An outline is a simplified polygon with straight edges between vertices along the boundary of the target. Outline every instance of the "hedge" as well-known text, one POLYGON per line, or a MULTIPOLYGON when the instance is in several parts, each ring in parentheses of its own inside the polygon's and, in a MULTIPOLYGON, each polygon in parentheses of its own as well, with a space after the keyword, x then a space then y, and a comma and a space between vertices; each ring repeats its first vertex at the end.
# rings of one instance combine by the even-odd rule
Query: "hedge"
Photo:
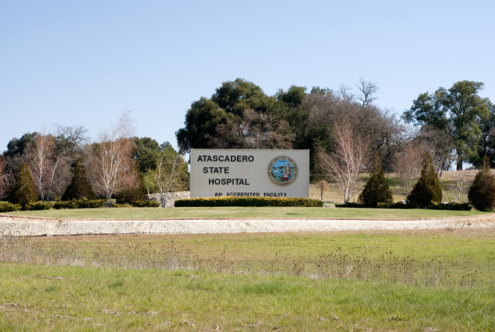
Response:
POLYGON ((15 204, 7 202, 0 202, 0 212, 9 212, 18 211, 22 208, 21 207, 19 204, 15 204))
MULTIPOLYGON (((457 203, 452 202, 448 203, 433 203, 428 206, 427 209, 440 210, 447 210, 470 211, 472 208, 469 203, 457 203)), ((409 202, 405 204, 403 203, 382 204, 378 204, 377 208, 390 209, 410 209, 419 208, 414 204, 409 202)), ((373 208, 363 204, 351 202, 351 203, 340 204, 336 204, 336 207, 351 208, 373 208)))
POLYGON ((227 197, 195 198, 191 199, 181 199, 175 201, 175 207, 201 207, 224 206, 254 206, 258 207, 265 206, 306 207, 323 207, 323 202, 319 200, 304 198, 281 198, 259 197, 233 197, 229 196, 227 197))
POLYGON ((93 200, 84 199, 80 200, 58 201, 53 205, 53 208, 58 209, 68 209, 89 208, 99 208, 105 206, 106 202, 107 201, 103 199, 101 200, 93 200))
POLYGON ((35 202, 33 202, 28 204, 27 206, 27 210, 48 210, 52 208, 54 204, 53 202, 39 201, 35 202))

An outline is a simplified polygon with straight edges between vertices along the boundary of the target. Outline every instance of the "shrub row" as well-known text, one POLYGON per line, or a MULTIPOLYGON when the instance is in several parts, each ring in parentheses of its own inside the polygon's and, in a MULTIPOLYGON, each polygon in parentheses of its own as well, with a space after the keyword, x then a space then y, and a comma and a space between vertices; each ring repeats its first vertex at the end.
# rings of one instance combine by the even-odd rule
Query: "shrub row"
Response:
POLYGON ((94 200, 83 199, 79 200, 57 201, 53 206, 53 208, 58 209, 68 209, 89 208, 99 208, 105 206, 106 202, 107 201, 103 199, 99 200, 94 200))
POLYGON ((22 208, 21 207, 20 205, 7 202, 0 202, 0 213, 3 212, 7 212, 18 211, 22 208))
POLYGON ((182 199, 175 201, 175 207, 201 207, 224 206, 254 206, 258 207, 265 206, 306 207, 323 207, 323 202, 314 199, 304 198, 281 198, 259 197, 232 197, 216 197, 204 198, 182 199))
POLYGON ((26 210, 48 210, 52 208, 54 204, 53 202, 39 201, 35 201, 37 202, 32 202, 27 204, 26 210))
MULTIPOLYGON (((447 210, 470 211, 472 208, 469 203, 457 203, 451 202, 449 203, 438 203, 434 204, 434 203, 430 204, 427 208, 437 210, 447 210)), ((418 208, 418 206, 409 202, 405 204, 403 203, 395 203, 389 204, 379 203, 377 208, 392 209, 411 209, 418 208)), ((336 204, 336 207, 351 208, 372 208, 369 206, 364 204, 356 203, 347 203, 343 204, 336 204)))

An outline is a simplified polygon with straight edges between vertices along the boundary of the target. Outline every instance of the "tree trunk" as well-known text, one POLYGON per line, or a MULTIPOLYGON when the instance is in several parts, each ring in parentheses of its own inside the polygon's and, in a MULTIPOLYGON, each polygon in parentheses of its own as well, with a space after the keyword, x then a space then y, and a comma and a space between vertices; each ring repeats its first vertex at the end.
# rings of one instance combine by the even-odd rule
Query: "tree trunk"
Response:
POLYGON ((457 171, 462 171, 462 158, 460 154, 458 154, 457 161, 457 171))

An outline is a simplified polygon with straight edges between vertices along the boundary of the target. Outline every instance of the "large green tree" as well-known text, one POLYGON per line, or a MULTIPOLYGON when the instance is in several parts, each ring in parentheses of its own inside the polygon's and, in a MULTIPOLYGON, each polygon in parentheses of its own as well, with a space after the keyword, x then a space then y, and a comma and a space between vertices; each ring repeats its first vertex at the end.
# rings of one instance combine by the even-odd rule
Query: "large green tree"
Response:
POLYGON ((413 101, 413 105, 409 110, 405 111, 403 116, 406 122, 412 122, 417 125, 429 125, 444 131, 446 135, 451 135, 455 144, 457 156, 457 170, 462 170, 462 163, 475 155, 477 150, 478 144, 481 138, 481 131, 479 125, 479 119, 488 117, 489 110, 489 100, 478 95, 484 84, 480 82, 468 81, 461 81, 456 83, 448 90, 440 88, 432 94, 424 93, 419 95, 417 99, 413 101))
POLYGON ((157 141, 152 138, 146 137, 139 138, 134 136, 135 148, 132 154, 133 159, 137 160, 139 164, 140 173, 144 174, 148 169, 155 170, 158 162, 160 158, 162 149, 157 141))
POLYGON ((18 173, 18 175, 15 181, 15 184, 8 197, 8 201, 12 203, 21 205, 23 210, 26 210, 26 208, 29 203, 37 201, 38 199, 29 168, 27 163, 23 162, 18 173))

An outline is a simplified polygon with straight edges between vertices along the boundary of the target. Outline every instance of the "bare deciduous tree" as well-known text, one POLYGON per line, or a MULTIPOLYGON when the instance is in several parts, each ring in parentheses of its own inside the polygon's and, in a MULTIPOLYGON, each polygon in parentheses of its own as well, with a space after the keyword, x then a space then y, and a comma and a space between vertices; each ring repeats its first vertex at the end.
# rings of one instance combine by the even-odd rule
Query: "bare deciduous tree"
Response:
POLYGON ((321 192, 321 201, 323 201, 323 199, 324 191, 328 189, 329 186, 327 182, 323 179, 317 183, 318 190, 319 188, 321 192))
POLYGON ((361 92, 362 96, 358 98, 362 103, 362 106, 365 107, 372 103, 374 100, 378 99, 378 98, 374 96, 378 90, 378 86, 374 83, 366 81, 365 80, 361 78, 359 84, 360 85, 356 85, 360 92, 361 92))
POLYGON ((56 127, 55 136, 55 141, 58 149, 60 149, 59 153, 74 158, 75 154, 82 153, 81 149, 84 144, 88 141, 88 137, 86 136, 87 130, 84 126, 69 126, 57 124, 56 127))
POLYGON ((34 138, 33 143, 27 154, 27 158, 29 162, 29 166, 35 188, 37 193, 41 200, 51 200, 55 194, 59 194, 62 189, 68 184, 68 171, 63 169, 67 166, 67 159, 63 153, 57 154, 55 147, 55 140, 53 136, 45 134, 45 129, 42 133, 38 133, 34 138))
POLYGON ((99 135, 99 143, 93 144, 93 148, 89 175, 93 188, 96 194, 104 197, 108 200, 115 194, 122 190, 130 178, 134 176, 133 172, 134 168, 132 157, 132 152, 135 146, 134 142, 131 138, 134 132, 134 121, 131 116, 129 110, 122 113, 117 123, 109 130, 99 135))
POLYGON ((164 149, 161 159, 157 166, 156 170, 152 171, 154 174, 156 185, 160 193, 160 198, 161 206, 164 207, 166 206, 168 192, 169 193, 177 183, 180 178, 181 168, 186 164, 180 153, 172 150, 174 149, 164 149))
POLYGON ((412 188, 413 182, 415 179, 419 178, 422 166, 421 164, 422 158, 423 153, 418 149, 412 146, 413 145, 409 145, 404 148, 404 150, 396 153, 394 157, 394 169, 397 174, 400 181, 401 185, 404 190, 404 195, 408 196, 412 188))
POLYGON ((455 172, 451 172, 452 179, 452 183, 451 188, 457 193, 458 203, 462 202, 461 201, 461 197, 463 194, 467 194, 467 192, 469 188, 473 182, 475 175, 472 171, 457 171, 455 172))
POLYGON ((355 134, 351 126, 348 123, 342 122, 335 125, 335 133, 336 147, 334 155, 330 155, 322 151, 318 153, 319 164, 323 172, 332 175, 339 185, 343 193, 344 202, 349 202, 351 198, 355 193, 358 176, 362 169, 368 146, 368 142, 355 134))

